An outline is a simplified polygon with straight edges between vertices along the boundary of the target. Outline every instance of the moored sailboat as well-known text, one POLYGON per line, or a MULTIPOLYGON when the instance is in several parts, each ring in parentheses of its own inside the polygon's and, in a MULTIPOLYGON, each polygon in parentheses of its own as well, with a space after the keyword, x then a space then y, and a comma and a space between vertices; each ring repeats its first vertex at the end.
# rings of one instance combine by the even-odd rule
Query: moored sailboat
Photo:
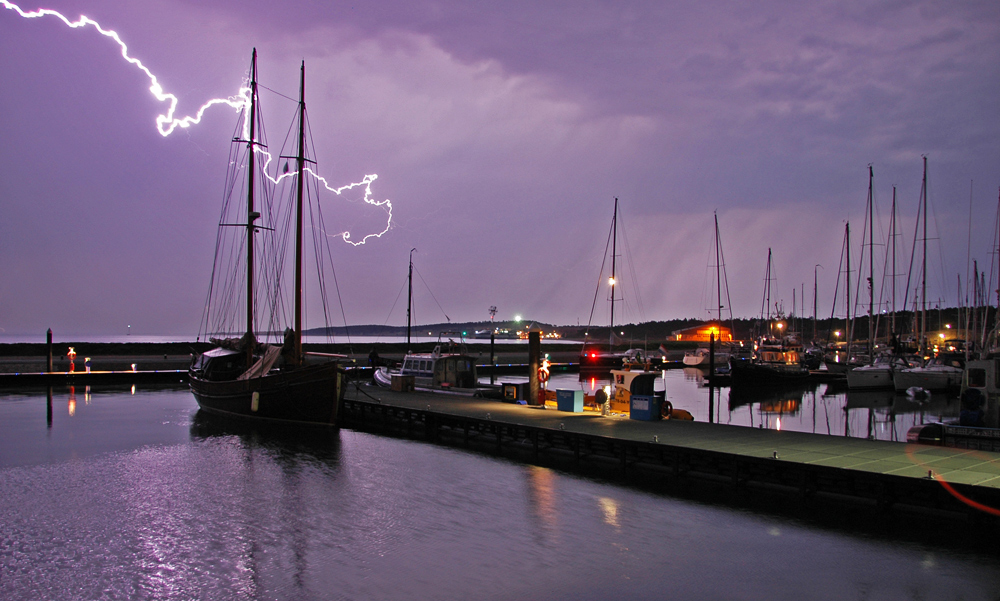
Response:
MULTIPOLYGON (((257 338, 255 283, 255 235, 262 230, 274 229, 256 222, 263 216, 255 205, 255 191, 268 180, 257 174, 255 168, 258 156, 265 147, 258 135, 257 55, 254 49, 251 63, 248 98, 241 114, 242 134, 233 138, 234 145, 246 145, 246 183, 245 212, 237 214, 238 223, 225 223, 225 213, 219 228, 235 227, 246 231, 241 244, 244 250, 245 292, 246 329, 242 337, 216 341, 219 346, 196 357, 189 370, 190 387, 201 409, 207 412, 226 416, 273 422, 336 425, 339 405, 344 393, 345 371, 337 356, 305 353, 302 348, 302 322, 303 290, 302 271, 304 174, 305 168, 305 107, 304 96, 305 68, 302 64, 298 117, 299 129, 297 156, 288 158, 296 161, 295 257, 294 326, 286 329, 283 344, 263 344, 257 338)), ((266 187, 260 209, 268 210, 270 199, 266 187)), ((282 257, 272 256, 266 261, 273 267, 282 263, 282 257)), ((270 307, 280 305, 276 289, 270 307)), ((235 161, 231 161, 232 174, 238 172, 235 161)), ((226 305, 231 314, 234 306, 226 305)), ((234 184, 228 190, 239 189, 234 184)))

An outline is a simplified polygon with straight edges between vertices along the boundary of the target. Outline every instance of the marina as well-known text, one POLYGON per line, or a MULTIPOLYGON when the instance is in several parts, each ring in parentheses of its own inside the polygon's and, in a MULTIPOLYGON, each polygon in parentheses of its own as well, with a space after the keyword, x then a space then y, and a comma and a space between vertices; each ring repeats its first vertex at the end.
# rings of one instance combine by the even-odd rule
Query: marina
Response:
POLYGON ((420 600, 807 599, 997 601, 1000 584, 1000 152, 995 114, 1000 58, 1000 12, 994 2, 974 0, 957 7, 910 3, 723 6, 647 2, 569 6, 426 3, 192 5, 169 0, 150 8, 113 0, 95 6, 31 8, 0 0, 6 171, 0 177, 0 530, 0 599, 420 600))
POLYGON ((1000 584, 995 568, 995 549, 975 535, 971 527, 949 520, 944 527, 924 516, 920 530, 900 527, 892 514, 864 522, 786 510, 770 496, 712 502, 686 487, 643 486, 631 480, 594 478, 565 469, 404 437, 377 435, 351 429, 288 432, 233 425, 199 411, 187 387, 98 388, 69 398, 67 389, 55 389, 52 425, 46 425, 44 392, 0 391, 0 492, 6 501, 0 511, 5 537, 18 543, 0 550, 0 595, 9 600, 42 596, 126 598, 198 597, 229 598, 307 597, 335 589, 353 598, 508 598, 511 594, 559 599, 646 598, 662 595, 666 585, 675 595, 741 597, 753 582, 754 598, 809 596, 820 588, 833 599, 868 594, 895 599, 915 589, 937 598, 989 599, 1000 584), (713 578, 721 561, 727 564, 726 578, 713 578), (663 574, 681 569, 681 574, 665 581, 663 574))

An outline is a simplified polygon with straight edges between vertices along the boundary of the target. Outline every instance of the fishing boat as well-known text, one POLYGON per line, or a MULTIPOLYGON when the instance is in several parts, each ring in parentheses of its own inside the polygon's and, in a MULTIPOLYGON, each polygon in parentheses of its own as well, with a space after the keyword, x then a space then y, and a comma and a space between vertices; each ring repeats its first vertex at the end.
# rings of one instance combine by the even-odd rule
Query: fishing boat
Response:
MULTIPOLYGON (((395 368, 384 366, 379 367, 373 371, 373 381, 379 386, 388 388, 392 387, 394 378, 405 377, 415 387, 437 389, 476 389, 478 384, 475 357, 464 353, 464 338, 460 345, 450 339, 444 342, 440 335, 438 343, 431 353, 415 353, 410 351, 413 307, 413 253, 417 249, 411 249, 409 256, 407 314, 407 351, 401 365, 395 368), (452 352, 458 347, 461 352, 452 352)), ((409 388, 410 384, 401 382, 400 389, 409 388)), ((442 332, 442 336, 452 334, 442 332)))
MULTIPOLYGON (((271 203, 273 191, 263 171, 267 164, 265 146, 260 126, 257 71, 257 54, 254 48, 251 62, 247 103, 241 112, 238 134, 234 138, 227 189, 233 192, 224 205, 234 207, 231 216, 224 209, 219 239, 223 239, 222 231, 243 231, 244 237, 233 245, 245 251, 243 268, 230 272, 245 274, 245 332, 241 337, 225 339, 211 338, 219 346, 195 357, 189 370, 190 388, 200 408, 206 412, 230 417, 272 422, 316 424, 336 427, 339 406, 344 394, 345 374, 341 356, 302 352, 303 261, 302 255, 305 154, 305 67, 302 63, 298 109, 298 148, 295 157, 286 157, 296 163, 295 196, 294 319, 293 326, 285 329, 282 343, 267 344, 258 339, 257 312, 274 314, 282 304, 278 290, 271 291, 271 298, 257 298, 254 292, 265 283, 255 281, 255 269, 270 267, 279 272, 284 260, 275 250, 281 245, 255 245, 256 235, 276 231, 277 222, 272 220, 271 203), (240 181, 245 182, 246 198, 235 199, 240 181), (246 180, 238 172, 244 168, 246 180), (235 218, 236 223, 228 222, 227 217, 235 218), (237 207, 243 199, 246 206, 237 207)), ((230 300, 219 319, 234 319, 238 303, 230 300)), ((220 266, 220 246, 217 242, 216 268, 212 274, 225 271, 220 266)), ((211 310, 206 309, 205 324, 209 322, 211 310)), ((213 282, 213 292, 224 287, 213 282)))
POLYGON ((377 385, 388 388, 392 387, 393 376, 412 376, 414 387, 437 389, 476 389, 478 384, 475 357, 464 353, 453 353, 442 351, 441 345, 437 345, 431 353, 407 353, 399 369, 391 369, 384 366, 375 370, 373 378, 377 385))

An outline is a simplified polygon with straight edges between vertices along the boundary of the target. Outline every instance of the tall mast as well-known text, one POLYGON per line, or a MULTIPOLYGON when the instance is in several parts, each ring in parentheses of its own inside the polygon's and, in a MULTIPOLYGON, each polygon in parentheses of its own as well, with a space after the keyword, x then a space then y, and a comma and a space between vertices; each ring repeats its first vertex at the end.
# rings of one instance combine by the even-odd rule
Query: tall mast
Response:
POLYGON ((845 228, 846 270, 846 328, 845 335, 847 342, 848 355, 846 359, 849 363, 850 359, 849 355, 852 337, 851 324, 851 305, 850 282, 850 269, 851 265, 850 260, 850 230, 848 221, 845 228))
MULTIPOLYGON (((254 340, 254 300, 253 296, 254 284, 254 237, 255 227, 254 222, 260 215, 254 209, 255 153, 255 139, 257 87, 257 71, 256 67, 257 55, 255 47, 253 50, 250 74, 250 111, 249 116, 250 124, 248 144, 249 149, 247 162, 248 166, 247 235, 247 278, 246 337, 249 342, 254 340)), ((252 343, 248 348, 248 353, 252 354, 252 343)))
POLYGON ((817 298, 818 290, 818 273, 817 268, 821 266, 817 263, 814 267, 814 290, 813 325, 813 338, 814 344, 817 337, 817 316, 818 302, 817 298))
POLYGON ((299 118, 298 152, 296 158, 297 167, 296 228, 295 273, 294 346, 293 363, 297 365, 301 364, 303 359, 302 340, 303 273, 303 205, 305 148, 305 106, 304 97, 305 69, 303 60, 301 64, 300 83, 299 118))
POLYGON ((610 285, 611 289, 610 326, 610 335, 609 342, 613 350, 614 342, 614 313, 615 287, 617 283, 616 276, 616 246, 617 224, 617 214, 618 200, 616 196, 614 199, 614 212, 612 226, 612 265, 610 285))
POLYGON ((927 259, 926 255, 927 241, 927 158, 925 154, 923 157, 923 176, 922 181, 921 196, 923 219, 923 245, 921 296, 921 313, 920 350, 921 356, 925 355, 927 349, 926 338, 926 277, 927 259))
POLYGON ((411 322, 412 300, 412 275, 413 271, 412 254, 416 249, 412 248, 410 252, 409 260, 408 279, 408 293, 407 316, 407 354, 410 350, 411 334, 411 322))
POLYGON ((873 167, 869 163, 868 219, 869 227, 869 270, 868 285, 869 289, 868 334, 868 354, 870 363, 874 362, 874 339, 875 335, 874 330, 873 308, 874 298, 874 282, 873 259, 874 250, 873 245, 874 236, 873 207, 874 202, 873 197, 873 167))
POLYGON ((896 243, 895 239, 896 221, 896 186, 893 186, 893 194, 890 224, 890 234, 892 259, 891 278, 891 321, 890 326, 892 334, 896 334, 896 307, 895 303, 896 295, 896 243))
POLYGON ((719 230, 717 212, 714 213, 715 235, 716 256, 717 268, 717 305, 719 326, 721 329, 721 311, 723 307, 721 300, 721 270, 720 247, 719 230))

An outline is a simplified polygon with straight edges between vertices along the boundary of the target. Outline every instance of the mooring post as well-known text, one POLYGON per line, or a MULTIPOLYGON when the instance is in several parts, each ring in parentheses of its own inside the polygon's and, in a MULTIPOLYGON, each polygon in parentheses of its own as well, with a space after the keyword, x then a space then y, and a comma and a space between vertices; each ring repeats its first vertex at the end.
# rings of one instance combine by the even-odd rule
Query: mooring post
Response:
POLYGON ((714 392, 715 362, 715 341, 714 330, 710 332, 709 367, 709 423, 714 423, 714 392))
POLYGON ((53 348, 52 331, 50 327, 47 331, 47 372, 53 372, 53 355, 52 350, 53 348))
POLYGON ((495 371, 496 367, 495 348, 495 329, 491 331, 490 344, 490 361, 491 365, 490 376, 490 384, 493 385, 495 384, 495 371))
POLYGON ((530 331, 529 336, 529 394, 528 405, 541 405, 544 409, 544 403, 540 398, 540 391, 539 372, 541 356, 540 343, 540 331, 530 331))
MULTIPOLYGON (((53 390, 51 386, 47 390, 47 427, 51 430, 53 419, 53 390)), ((50 369, 51 372, 51 366, 50 369)))

